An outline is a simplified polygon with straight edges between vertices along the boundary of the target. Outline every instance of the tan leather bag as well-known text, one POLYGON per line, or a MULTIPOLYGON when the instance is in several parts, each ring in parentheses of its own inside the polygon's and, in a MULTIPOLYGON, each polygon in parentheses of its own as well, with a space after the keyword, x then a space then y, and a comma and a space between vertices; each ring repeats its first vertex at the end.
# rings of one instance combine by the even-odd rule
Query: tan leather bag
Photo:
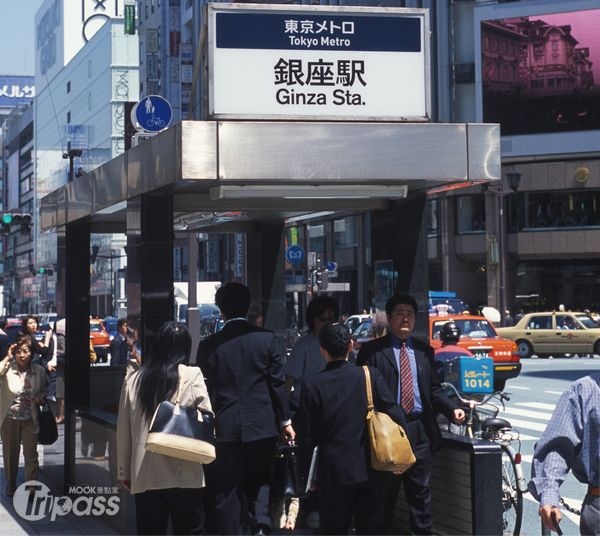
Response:
POLYGON ((414 464, 416 460, 405 430, 388 415, 374 410, 370 373, 367 366, 362 366, 365 375, 368 409, 366 419, 370 442, 371 458, 371 467, 378 471, 393 471, 399 473, 405 472, 414 464))

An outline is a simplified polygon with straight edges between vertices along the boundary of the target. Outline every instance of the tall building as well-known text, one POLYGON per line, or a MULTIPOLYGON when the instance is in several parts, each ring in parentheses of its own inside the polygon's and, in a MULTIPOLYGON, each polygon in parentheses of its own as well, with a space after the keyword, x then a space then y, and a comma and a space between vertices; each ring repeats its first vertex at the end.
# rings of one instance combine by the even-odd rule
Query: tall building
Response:
MULTIPOLYGON (((126 103, 138 101, 138 82, 139 55, 137 36, 126 33, 122 10, 124 5, 117 1, 100 3, 82 1, 74 18, 66 0, 50 0, 41 7, 36 16, 36 41, 39 45, 36 60, 36 79, 39 89, 35 104, 35 125, 36 183, 37 199, 122 153, 125 149, 126 103)), ((121 268, 123 236, 99 235, 93 239, 100 252, 92 269, 93 312, 99 315, 113 314, 116 275, 121 268)), ((57 257, 57 238, 55 233, 39 234, 39 227, 34 226, 36 234, 35 270, 55 266, 57 257)), ((45 292, 41 297, 40 307, 55 303, 55 277, 43 274, 45 292)))

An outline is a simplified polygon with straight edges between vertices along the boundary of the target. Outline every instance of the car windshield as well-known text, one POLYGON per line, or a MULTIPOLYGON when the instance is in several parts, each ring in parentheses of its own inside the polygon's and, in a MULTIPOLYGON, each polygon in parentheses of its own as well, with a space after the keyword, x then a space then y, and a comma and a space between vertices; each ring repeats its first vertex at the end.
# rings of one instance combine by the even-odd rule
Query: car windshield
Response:
MULTIPOLYGON (((452 323, 453 321, 461 331, 461 338, 469 338, 473 339, 478 338, 493 338, 497 336, 495 330, 487 320, 483 319, 452 319, 452 323)), ((440 339, 440 331, 442 328, 449 320, 442 321, 434 322, 432 338, 435 339, 440 339)))
POLYGON ((576 318, 587 328, 597 328, 598 326, 590 316, 586 315, 576 315, 576 318))
POLYGON ((90 323, 90 331, 93 332, 101 332, 102 330, 102 325, 99 323, 90 323))
POLYGON ((370 319, 359 324, 353 331, 352 336, 356 338, 361 338, 368 337, 372 336, 372 322, 370 319))

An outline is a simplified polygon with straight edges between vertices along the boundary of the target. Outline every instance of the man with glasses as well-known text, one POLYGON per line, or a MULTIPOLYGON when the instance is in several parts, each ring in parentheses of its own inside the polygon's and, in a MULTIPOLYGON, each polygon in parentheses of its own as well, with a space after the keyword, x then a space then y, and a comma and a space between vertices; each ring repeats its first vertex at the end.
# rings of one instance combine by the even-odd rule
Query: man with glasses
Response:
POLYGON ((400 486, 403 482, 409 512, 410 534, 432 534, 432 517, 430 484, 431 474, 431 454, 441 447, 442 437, 436 421, 436 412, 441 412, 450 420, 456 423, 462 422, 465 416, 464 411, 443 392, 439 378, 433 368, 433 348, 424 342, 412 337, 418 310, 417 302, 412 296, 396 294, 387 301, 386 308, 389 331, 387 335, 364 344, 357 355, 357 365, 372 365, 381 372, 392 394, 404 413, 407 423, 407 431, 417 461, 414 466, 401 475, 389 475, 386 496, 385 519, 386 533, 390 533, 392 519, 400 486))

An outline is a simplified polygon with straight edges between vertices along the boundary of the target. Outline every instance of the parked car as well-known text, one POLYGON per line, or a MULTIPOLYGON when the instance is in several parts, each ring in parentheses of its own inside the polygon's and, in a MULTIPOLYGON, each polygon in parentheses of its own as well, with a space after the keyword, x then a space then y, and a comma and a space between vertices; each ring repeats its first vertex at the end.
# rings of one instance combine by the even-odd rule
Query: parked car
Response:
POLYGON ((203 340, 209 336, 220 331, 224 325, 224 321, 219 313, 205 317, 201 317, 200 324, 200 340, 203 340))
POLYGON ((355 329, 358 325, 364 321, 371 319, 371 314, 356 314, 348 317, 344 323, 344 324, 352 334, 355 329))
POLYGON ((107 362, 108 358, 110 339, 109 335, 104 326, 103 322, 99 319, 90 319, 90 338, 99 362, 107 362))
POLYGON ((520 357, 517 351, 517 345, 512 341, 499 335, 493 326, 485 317, 467 314, 458 315, 430 315, 429 320, 430 332, 430 344, 435 349, 441 348, 440 331, 444 324, 451 321, 455 323, 461 331, 461 338, 457 346, 470 350, 476 357, 491 357, 494 361, 494 390, 503 390, 507 380, 518 376, 521 369, 520 357))
POLYGON ((519 354, 523 358, 527 358, 534 354, 543 357, 559 354, 600 354, 600 329, 588 314, 579 312, 554 312, 543 312, 529 313, 523 316, 515 326, 497 329, 499 334, 516 342, 519 354))

